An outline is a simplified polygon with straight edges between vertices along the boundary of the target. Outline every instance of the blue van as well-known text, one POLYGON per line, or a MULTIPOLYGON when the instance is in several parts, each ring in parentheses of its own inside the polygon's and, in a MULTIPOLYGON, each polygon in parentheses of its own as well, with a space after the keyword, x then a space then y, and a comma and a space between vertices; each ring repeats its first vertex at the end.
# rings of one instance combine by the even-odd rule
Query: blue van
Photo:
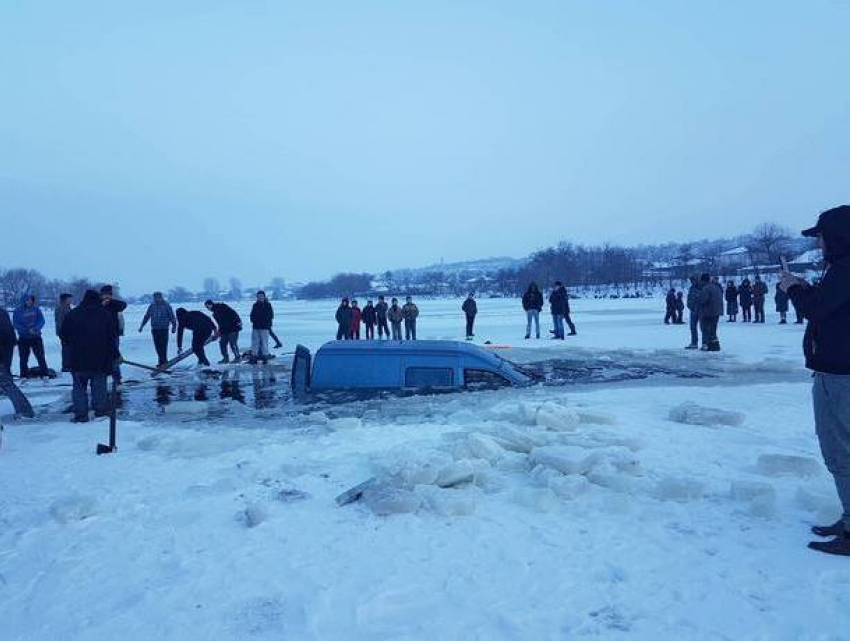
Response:
POLYGON ((490 351, 469 343, 456 341, 332 341, 321 346, 313 358, 306 347, 298 344, 292 366, 292 387, 295 392, 350 389, 395 390, 418 390, 422 389, 447 390, 467 388, 476 384, 484 386, 527 385, 533 382, 532 378, 513 364, 490 351))

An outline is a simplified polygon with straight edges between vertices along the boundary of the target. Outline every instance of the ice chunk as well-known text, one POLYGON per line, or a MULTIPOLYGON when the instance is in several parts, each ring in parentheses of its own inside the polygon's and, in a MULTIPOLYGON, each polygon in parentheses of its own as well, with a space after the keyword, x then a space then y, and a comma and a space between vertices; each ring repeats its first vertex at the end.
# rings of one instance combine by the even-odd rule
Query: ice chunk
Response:
POLYGON ((559 475, 555 477, 548 480, 548 487, 560 498, 564 500, 570 500, 574 499, 581 494, 587 491, 589 486, 589 482, 586 477, 579 475, 567 476, 559 475))
POLYGON ((795 501, 798 506, 806 511, 828 516, 825 520, 834 520, 840 516, 838 509, 838 502, 830 496, 812 492, 803 487, 799 487, 795 495, 795 501))
POLYGON ((539 403, 530 402, 526 401, 527 402, 520 402, 518 406, 518 417, 520 422, 531 425, 536 423, 537 412, 540 405, 539 403))
POLYGON ((624 474, 617 469, 611 461, 603 461, 602 464, 595 466, 587 473, 586 477, 588 481, 594 484, 617 492, 630 493, 634 488, 635 482, 633 476, 624 474))
POLYGON ((443 488, 451 487, 465 483, 471 483, 475 477, 475 471, 472 464, 469 460, 463 459, 448 465, 440 470, 436 478, 435 484, 443 488))
POLYGON ((204 414, 208 412, 208 403, 201 401, 173 401, 163 406, 163 411, 167 414, 194 415, 204 414))
POLYGON ((245 507, 243 511, 239 516, 248 528, 253 528, 264 522, 267 518, 266 512, 262 505, 255 503, 248 503, 245 507))
POLYGON ((496 461, 505 452, 491 436, 480 433, 473 433, 468 436, 467 441, 468 446, 471 453, 474 457, 483 459, 492 462, 496 461))
POLYGON ((749 511, 751 515, 763 518, 769 518, 775 516, 776 512, 776 500, 775 496, 762 495, 754 498, 749 503, 749 511))
POLYGON ((587 449, 578 446, 564 445, 555 445, 535 448, 530 455, 531 464, 548 466, 564 474, 583 474, 590 470, 594 462, 587 449))
POLYGON ((491 435, 496 442, 504 449, 516 452, 527 454, 535 447, 546 445, 548 440, 544 434, 525 431, 508 426, 502 425, 496 427, 491 431, 491 435))
POLYGON ((527 472, 530 466, 527 455, 515 452, 505 451, 499 459, 494 464, 497 469, 504 472, 527 472))
POLYGON ((594 450, 589 454, 591 467, 601 463, 607 463, 616 471, 634 474, 638 472, 640 467, 639 461, 630 448, 622 446, 609 446, 599 448, 594 450))
POLYGON ((466 492, 443 489, 432 486, 418 486, 415 491, 421 496, 426 507, 436 513, 445 516, 466 516, 474 513, 476 509, 476 502, 473 496, 466 492))
POLYGON ((373 477, 365 481, 354 486, 336 497, 335 502, 341 507, 360 499, 366 490, 377 485, 377 479, 373 477))
POLYGON ((56 500, 50 505, 49 510, 51 517, 58 523, 65 524, 74 521, 80 521, 94 515, 96 507, 96 500, 92 497, 74 493, 60 498, 56 500))
POLYGON ((307 420, 311 423, 319 424, 324 425, 329 423, 329 418, 326 413, 321 411, 311 413, 306 416, 307 420))
POLYGON ((468 409, 463 409, 452 414, 448 417, 448 421, 453 424, 460 425, 478 424, 482 422, 480 416, 474 412, 468 409))
POLYGON ((308 493, 294 488, 285 488, 277 491, 274 497, 279 501, 285 503, 291 503, 309 499, 312 496, 308 493))
POLYGON ((396 478, 402 484, 410 485, 434 483, 440 470, 451 463, 451 457, 447 454, 433 449, 421 448, 414 449, 407 445, 394 447, 383 453, 375 463, 375 469, 379 476, 396 478))
POLYGON ((758 499, 766 498, 775 500, 776 494, 774 487, 767 483, 756 481, 737 480, 731 482, 730 489, 730 497, 736 501, 752 501, 758 499))
POLYGON ((760 473, 767 476, 775 477, 788 476, 802 478, 807 478, 819 474, 821 470, 821 465, 817 460, 811 457, 805 456, 778 454, 764 454, 758 457, 757 468, 760 473))
POLYGON ((671 409, 669 413, 669 419, 675 422, 684 424, 706 426, 716 426, 720 425, 733 426, 740 426, 744 421, 745 417, 742 413, 720 409, 705 407, 692 402, 686 402, 671 409))
POLYGON ((578 413, 574 410, 553 402, 547 402, 538 408, 535 420, 536 424, 545 427, 550 430, 557 431, 567 431, 576 429, 580 421, 578 413))
POLYGON ((358 417, 341 417, 329 421, 329 426, 336 430, 352 430, 362 427, 362 420, 358 417))
POLYGON ((514 492, 513 497, 515 502, 523 506, 538 512, 549 512, 556 508, 558 504, 557 498, 554 492, 550 488, 546 487, 544 488, 519 488, 514 492))
POLYGON ((694 479, 673 477, 666 477, 658 481, 654 493, 656 498, 663 501, 686 502, 698 500, 704 496, 705 490, 703 483, 694 479))
POLYGON ((366 489, 363 493, 362 500, 376 515, 383 516, 402 513, 415 513, 420 507, 423 500, 413 491, 388 485, 376 485, 366 489))
POLYGON ((613 413, 597 410, 579 409, 577 412, 580 424, 605 425, 613 425, 617 423, 617 417, 613 413))

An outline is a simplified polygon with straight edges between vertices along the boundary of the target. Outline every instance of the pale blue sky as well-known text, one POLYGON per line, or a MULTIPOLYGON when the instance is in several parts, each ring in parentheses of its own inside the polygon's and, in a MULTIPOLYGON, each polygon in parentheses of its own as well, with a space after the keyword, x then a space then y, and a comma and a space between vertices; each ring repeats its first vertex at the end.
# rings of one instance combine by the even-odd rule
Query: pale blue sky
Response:
POLYGON ((655 242, 740 233, 767 219, 798 229, 822 209, 850 200, 850 7, 847 1, 443 2, 152 2, 4 0, 0 6, 0 217, 3 239, 0 266, 28 265, 56 276, 83 274, 119 281, 132 292, 181 284, 197 289, 205 275, 240 275, 247 286, 279 274, 291 280, 325 277, 342 270, 374 270, 493 255, 520 256, 562 238, 579 242, 655 242))

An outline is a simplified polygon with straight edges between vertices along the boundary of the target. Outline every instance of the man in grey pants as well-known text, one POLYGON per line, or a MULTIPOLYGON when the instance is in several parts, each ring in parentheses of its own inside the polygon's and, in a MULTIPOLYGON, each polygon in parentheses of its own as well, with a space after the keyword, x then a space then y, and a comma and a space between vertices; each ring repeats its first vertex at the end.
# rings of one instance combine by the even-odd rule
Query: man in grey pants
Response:
POLYGON ((808 321, 803 344, 807 367, 814 371, 813 400, 816 429, 821 451, 827 468, 833 476, 843 511, 842 518, 830 526, 814 526, 811 531, 818 536, 834 537, 828 541, 810 542, 808 548, 831 554, 850 556, 850 206, 841 206, 822 213, 816 226, 803 231, 804 236, 816 237, 823 252, 827 270, 818 286, 811 286, 804 280, 783 270, 780 286, 791 298, 795 307, 808 321))

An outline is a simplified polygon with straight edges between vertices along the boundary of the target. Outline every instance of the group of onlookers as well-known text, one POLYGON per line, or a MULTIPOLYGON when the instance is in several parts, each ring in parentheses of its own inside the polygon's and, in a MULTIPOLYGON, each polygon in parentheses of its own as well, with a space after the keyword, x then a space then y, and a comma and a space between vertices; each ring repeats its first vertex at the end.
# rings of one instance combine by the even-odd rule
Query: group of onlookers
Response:
MULTIPOLYGON (((725 313, 728 322, 737 322, 739 309, 742 313, 742 322, 765 323, 765 299, 769 290, 765 282, 757 274, 753 283, 746 277, 738 287, 733 281, 728 281, 725 290, 717 277, 712 279, 708 274, 703 274, 699 277, 693 276, 686 300, 683 292, 671 287, 665 297, 666 312, 664 319, 665 324, 684 324, 684 311, 686 307, 690 312, 691 341, 686 349, 702 349, 708 351, 719 351, 720 346, 717 334, 717 326, 720 318, 725 313), (700 331, 703 337, 700 342, 700 331)), ((774 298, 776 309, 780 316, 780 324, 787 324, 787 314, 789 310, 789 296, 777 283, 774 298)), ((795 307, 796 323, 803 324, 803 316, 795 307)))
POLYGON ((416 340, 417 321, 419 314, 418 306, 412 301, 412 297, 407 296, 405 304, 400 306, 397 298, 393 297, 388 305, 382 294, 375 305, 370 298, 361 310, 356 299, 343 298, 336 311, 335 318, 337 325, 336 340, 361 340, 361 324, 365 329, 365 340, 374 340, 376 325, 379 339, 402 340, 402 322, 405 330, 404 340, 416 340))
MULTIPOLYGON (((54 310, 55 330, 61 342, 62 371, 72 374, 72 397, 75 422, 86 422, 89 417, 89 388, 95 413, 101 415, 107 412, 106 380, 110 375, 118 386, 121 381, 120 358, 120 337, 123 332, 123 318, 121 314, 126 307, 126 303, 114 297, 112 287, 106 284, 99 291, 87 290, 79 306, 73 307, 73 297, 69 294, 62 294, 54 310)), ((45 319, 35 295, 25 295, 10 319, 5 309, 0 308, 0 375, 10 376, 14 347, 18 346, 20 378, 43 377, 55 377, 55 372, 47 366, 42 335, 45 319), (35 357, 38 367, 30 368, 30 355, 35 357)))

